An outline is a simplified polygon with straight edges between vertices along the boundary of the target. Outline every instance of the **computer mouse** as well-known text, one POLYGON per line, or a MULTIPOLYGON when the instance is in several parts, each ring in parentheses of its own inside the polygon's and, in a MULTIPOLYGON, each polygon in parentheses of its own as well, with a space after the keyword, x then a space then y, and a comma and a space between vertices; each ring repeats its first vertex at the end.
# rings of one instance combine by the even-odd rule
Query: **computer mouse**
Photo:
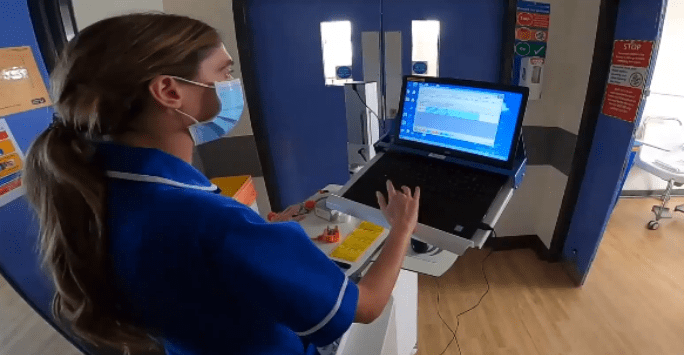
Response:
POLYGON ((426 243, 412 238, 411 241, 411 246, 413 251, 420 254, 427 252, 428 248, 428 244, 426 243))

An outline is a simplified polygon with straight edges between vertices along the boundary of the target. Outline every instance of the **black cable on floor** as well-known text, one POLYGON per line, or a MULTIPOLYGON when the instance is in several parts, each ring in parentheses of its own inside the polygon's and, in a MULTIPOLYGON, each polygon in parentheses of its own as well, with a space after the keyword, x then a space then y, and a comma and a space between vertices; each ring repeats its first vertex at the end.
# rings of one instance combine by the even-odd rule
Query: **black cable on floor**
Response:
MULTIPOLYGON (((467 310, 457 315, 457 324, 454 331, 449 326, 442 316, 439 308, 440 304, 440 288, 439 283, 437 278, 434 279, 437 284, 437 311, 439 316, 442 321, 447 327, 451 332, 453 336, 451 340, 440 355, 444 354, 451 344, 455 340, 460 354, 462 355, 460 345, 457 338, 457 333, 460 323, 460 316, 461 316, 473 310, 479 306, 484 298, 488 293, 490 289, 489 282, 486 273, 484 269, 484 265, 486 261, 493 252, 493 249, 491 249, 487 256, 483 259, 482 264, 482 273, 486 281, 487 289, 474 306, 467 310)), ((495 238, 496 234, 494 230, 491 231, 495 238)))
MULTIPOLYGON (((440 287, 437 278, 434 279, 437 284, 437 309, 438 315, 443 323, 445 325, 446 325, 449 330, 452 334, 453 336, 449 343, 447 345, 444 350, 440 355, 443 355, 451 344, 456 338, 456 333, 451 328, 448 324, 443 318, 439 309, 440 301, 440 294, 439 289, 440 287)), ((460 350, 460 345, 459 348, 460 350)))

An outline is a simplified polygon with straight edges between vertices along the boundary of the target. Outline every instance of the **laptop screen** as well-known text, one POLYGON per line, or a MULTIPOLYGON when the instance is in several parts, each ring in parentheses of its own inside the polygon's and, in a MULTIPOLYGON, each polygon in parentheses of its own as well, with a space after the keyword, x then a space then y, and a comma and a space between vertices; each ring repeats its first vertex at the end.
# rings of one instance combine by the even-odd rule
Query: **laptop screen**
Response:
POLYGON ((520 92, 516 92, 454 84, 414 81, 408 80, 406 84, 406 88, 401 116, 401 125, 399 129, 399 139, 440 147, 506 162, 515 146, 511 143, 515 136, 520 112, 523 108, 524 95, 520 92))

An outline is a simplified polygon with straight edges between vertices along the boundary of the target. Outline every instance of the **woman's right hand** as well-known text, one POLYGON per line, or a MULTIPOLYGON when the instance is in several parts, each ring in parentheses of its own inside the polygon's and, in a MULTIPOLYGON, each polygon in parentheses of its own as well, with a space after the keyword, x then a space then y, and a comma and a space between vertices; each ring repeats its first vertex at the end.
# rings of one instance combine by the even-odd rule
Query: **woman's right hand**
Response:
POLYGON ((301 209, 301 205, 292 205, 284 211, 280 213, 271 212, 268 217, 268 221, 274 223, 278 222, 299 221, 303 220, 307 215, 300 215, 299 213, 301 209))
POLYGON ((380 192, 376 192, 380 208, 392 228, 379 256, 358 284, 359 292, 357 310, 355 316, 355 322, 367 324, 372 322, 380 316, 385 308, 391 296, 392 290, 395 288, 400 269, 405 258, 410 238, 417 225, 420 191, 417 186, 413 194, 410 188, 404 186, 397 192, 391 182, 387 180, 387 190, 388 196, 387 200, 380 192))
POLYGON ((387 186, 388 200, 379 192, 376 192, 380 208, 388 222, 392 228, 405 228, 408 232, 412 234, 416 227, 418 215, 420 192, 420 188, 416 187, 414 194, 409 187, 403 186, 400 191, 396 190, 390 180, 387 180, 387 186))

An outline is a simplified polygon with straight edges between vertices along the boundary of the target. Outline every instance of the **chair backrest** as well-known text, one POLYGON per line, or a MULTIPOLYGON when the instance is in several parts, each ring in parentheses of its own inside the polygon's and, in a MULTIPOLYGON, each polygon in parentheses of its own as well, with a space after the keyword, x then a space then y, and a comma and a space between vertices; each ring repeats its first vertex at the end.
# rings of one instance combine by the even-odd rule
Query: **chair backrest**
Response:
MULTIPOLYGON (((684 144, 684 120, 672 117, 647 117, 643 125, 642 133, 638 134, 637 138, 641 138, 642 142, 655 145, 662 148, 670 150, 674 150, 680 147, 684 144)), ((664 151, 649 147, 643 146, 641 153, 642 158, 647 158, 651 156, 659 156, 666 153, 664 151)))

